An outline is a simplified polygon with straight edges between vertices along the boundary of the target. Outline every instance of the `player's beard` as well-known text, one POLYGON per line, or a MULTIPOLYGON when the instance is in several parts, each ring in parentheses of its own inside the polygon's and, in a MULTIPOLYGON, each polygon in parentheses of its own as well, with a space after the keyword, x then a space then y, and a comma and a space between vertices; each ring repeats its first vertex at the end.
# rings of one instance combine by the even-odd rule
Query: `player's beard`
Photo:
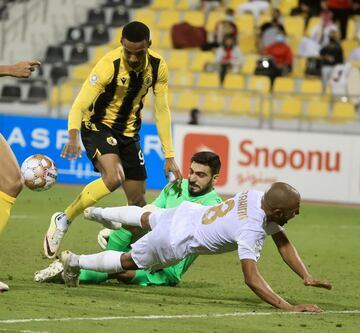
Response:
POLYGON ((200 189, 200 187, 194 183, 189 182, 188 187, 188 191, 190 195, 194 197, 201 196, 211 191, 212 189, 212 185, 213 184, 209 183, 202 189, 200 189), (194 191, 194 187, 196 190, 198 191, 194 191), (201 190, 198 190, 199 189, 201 190))

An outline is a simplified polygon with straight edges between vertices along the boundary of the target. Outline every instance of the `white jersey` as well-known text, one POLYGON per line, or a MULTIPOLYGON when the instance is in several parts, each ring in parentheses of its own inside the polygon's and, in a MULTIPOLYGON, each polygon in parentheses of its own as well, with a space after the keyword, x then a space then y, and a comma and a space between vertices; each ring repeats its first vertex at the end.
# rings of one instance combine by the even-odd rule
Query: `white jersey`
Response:
POLYGON ((153 230, 133 245, 132 257, 137 265, 142 268, 156 269, 176 263, 191 254, 212 254, 238 250, 239 259, 247 259, 258 260, 266 236, 284 230, 281 226, 273 222, 265 223, 265 214, 261 207, 261 200, 263 192, 251 190, 239 193, 219 205, 208 207, 189 202, 184 202, 176 208, 170 209, 159 209, 150 215, 150 224, 153 230))

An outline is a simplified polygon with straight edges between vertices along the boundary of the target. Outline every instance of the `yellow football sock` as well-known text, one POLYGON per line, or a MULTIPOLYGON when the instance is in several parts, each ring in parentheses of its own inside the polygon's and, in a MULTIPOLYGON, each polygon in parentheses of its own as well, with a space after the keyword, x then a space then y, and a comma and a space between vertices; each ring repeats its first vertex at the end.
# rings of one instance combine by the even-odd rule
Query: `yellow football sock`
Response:
POLYGON ((16 198, 13 197, 1 191, 0 192, 0 233, 5 227, 9 219, 12 206, 15 202, 16 198))
POLYGON ((110 193, 110 190, 106 186, 101 177, 85 186, 83 190, 75 200, 66 208, 65 213, 68 219, 71 221, 83 212, 84 209, 93 205, 99 200, 110 193))

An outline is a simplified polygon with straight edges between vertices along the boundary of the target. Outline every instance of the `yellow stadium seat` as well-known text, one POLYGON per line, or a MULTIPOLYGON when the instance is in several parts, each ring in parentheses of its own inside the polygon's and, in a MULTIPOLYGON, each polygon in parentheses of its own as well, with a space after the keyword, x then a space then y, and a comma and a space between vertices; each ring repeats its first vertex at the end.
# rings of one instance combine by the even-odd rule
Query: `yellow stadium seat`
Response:
POLYGON ((93 55, 91 59, 91 63, 94 64, 95 64, 107 53, 112 49, 109 45, 104 45, 106 46, 99 46, 94 49, 93 55))
POLYGON ((169 69, 176 70, 184 70, 188 68, 189 58, 189 54, 187 50, 171 50, 168 55, 167 64, 169 69))
POLYGON ((51 89, 50 103, 52 107, 56 107, 65 104, 67 105, 72 104, 74 99, 75 99, 75 95, 73 93, 73 87, 69 83, 65 83, 57 86, 53 86, 52 91, 51 89))
POLYGON ((252 55, 247 55, 245 56, 245 60, 242 68, 241 69, 242 73, 248 75, 253 75, 256 67, 256 62, 259 57, 260 56, 256 55, 250 54, 252 55))
POLYGON ((177 0, 153 0, 151 5, 150 6, 151 9, 160 10, 162 10, 173 9, 175 5, 176 1, 177 0))
POLYGON ((323 90, 322 83, 320 79, 314 79, 302 79, 300 83, 300 93, 309 94, 321 94, 323 90))
POLYGON ((173 47, 172 42, 171 35, 171 31, 165 30, 163 30, 161 35, 160 36, 159 46, 160 48, 164 48, 169 49, 173 47))
POLYGON ((348 102, 344 103, 339 101, 334 103, 332 111, 330 115, 330 121, 341 122, 350 122, 355 121, 357 117, 355 108, 353 104, 348 102))
POLYGON ((347 24, 347 28, 346 39, 348 40, 352 40, 356 38, 356 23, 354 19, 350 18, 349 19, 347 24))
POLYGON ((111 47, 116 47, 120 46, 121 39, 122 35, 122 27, 119 27, 114 30, 113 36, 110 42, 111 47))
POLYGON ((289 15, 291 11, 291 9, 298 6, 298 1, 296 0, 282 0, 278 1, 278 8, 280 8, 282 13, 282 15, 289 15))
POLYGON ((72 78, 81 80, 85 80, 89 75, 93 67, 92 65, 88 64, 83 64, 85 65, 81 65, 75 66, 72 72, 72 78))
POLYGON ((269 93, 270 89, 270 81, 269 77, 265 76, 262 76, 254 75, 250 77, 248 82, 247 85, 247 89, 253 91, 257 91, 263 93, 269 93))
POLYGON ((228 2, 227 6, 234 9, 235 10, 236 10, 238 6, 244 3, 248 2, 248 0, 228 0, 228 2))
POLYGON ((306 35, 309 36, 310 36, 314 28, 321 23, 321 20, 319 16, 312 16, 309 20, 308 24, 306 28, 306 35))
POLYGON ((301 16, 285 16, 284 18, 284 22, 283 22, 287 35, 291 36, 295 36, 299 37, 303 36, 304 32, 304 18, 301 16))
POLYGON ((200 73, 199 76, 197 84, 198 87, 205 88, 215 88, 219 87, 220 82, 219 81, 219 75, 216 71, 216 73, 200 73))
POLYGON ((189 86, 189 87, 193 86, 194 80, 193 73, 189 71, 176 71, 172 77, 171 84, 172 85, 185 87, 183 86, 189 86))
POLYGON ((253 33, 241 33, 239 36, 239 46, 242 52, 246 54, 251 53, 255 53, 256 51, 256 41, 255 34, 253 33))
POLYGON ((359 70, 360 68, 360 61, 350 61, 353 66, 358 68, 359 70))
POLYGON ((259 28, 262 24, 263 24, 267 22, 270 22, 272 20, 271 16, 269 12, 265 12, 267 13, 262 13, 259 18, 258 23, 259 28))
POLYGON ((199 108, 199 97, 197 93, 192 91, 193 90, 189 90, 187 91, 181 91, 179 94, 178 99, 176 103, 176 108, 180 109, 184 111, 188 111, 193 108, 199 108))
POLYGON ((225 77, 224 86, 224 88, 237 89, 244 89, 245 85, 243 76, 239 74, 228 73, 225 77))
POLYGON ((157 25, 157 28, 162 29, 171 29, 172 26, 180 22, 180 14, 178 11, 172 10, 165 10, 160 12, 159 21, 157 25))
POLYGON ((277 77, 274 82, 273 91, 274 92, 286 92, 288 93, 295 92, 295 85, 296 83, 294 79, 289 77, 277 77))
POLYGON ((161 47, 161 41, 162 31, 157 29, 153 29, 152 31, 151 29, 151 34, 150 36, 152 43, 153 46, 157 47, 161 47))
POLYGON ((303 78, 305 74, 306 64, 306 58, 295 57, 293 61, 293 69, 291 73, 289 74, 293 77, 299 78, 303 78))
POLYGON ((217 94, 208 94, 204 95, 204 102, 202 107, 204 111, 204 112, 208 112, 223 113, 225 108, 225 97, 221 95, 217 94))
POLYGON ((275 113, 275 118, 287 119, 291 119, 298 118, 301 116, 302 112, 302 104, 300 100, 295 98, 296 97, 287 97, 289 98, 282 99, 280 103, 281 107, 278 109, 280 111, 275 113))
POLYGON ((329 105, 327 102, 323 101, 312 100, 307 103, 305 113, 306 118, 311 121, 316 121, 325 120, 328 116, 328 111, 329 105))
POLYGON ((195 51, 194 54, 194 56, 191 62, 190 69, 193 71, 199 72, 204 70, 204 67, 206 63, 214 63, 215 61, 215 56, 213 52, 209 51, 195 51))
POLYGON ((203 27, 205 22, 205 18, 204 13, 203 11, 185 11, 184 15, 182 19, 184 21, 189 23, 194 26, 201 27, 203 27))
POLYGON ((351 51, 359 46, 359 42, 356 40, 351 40, 345 39, 347 40, 343 40, 341 43, 343 49, 344 57, 345 60, 348 59, 349 56, 351 51))
POLYGON ((239 14, 236 18, 236 24, 238 28, 240 33, 245 33, 254 34, 254 17, 252 14, 246 13, 244 14, 239 14))
POLYGON ((157 11, 145 9, 138 9, 134 11, 133 21, 140 21, 147 25, 150 29, 150 31, 156 26, 157 18, 157 11))
POLYGON ((208 16, 206 23, 205 28, 207 32, 214 32, 215 30, 216 24, 225 17, 225 13, 223 12, 215 11, 211 11, 208 16))
POLYGON ((249 94, 244 93, 242 94, 237 94, 232 96, 230 100, 230 102, 228 110, 230 113, 243 114, 258 114, 259 110, 260 109, 254 108, 254 102, 249 94))
POLYGON ((178 0, 175 6, 176 9, 182 11, 186 11, 192 9, 190 8, 190 4, 189 0, 178 0))

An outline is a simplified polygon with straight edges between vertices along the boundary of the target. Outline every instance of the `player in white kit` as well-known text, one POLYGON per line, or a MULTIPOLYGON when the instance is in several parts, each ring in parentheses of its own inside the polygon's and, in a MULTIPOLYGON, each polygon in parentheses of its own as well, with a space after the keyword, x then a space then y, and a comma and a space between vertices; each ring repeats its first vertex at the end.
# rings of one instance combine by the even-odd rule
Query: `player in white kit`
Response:
POLYGON ((285 183, 278 182, 273 184, 266 193, 252 190, 239 193, 219 205, 208 207, 188 202, 182 203, 179 207, 171 209, 159 209, 153 212, 146 212, 143 208, 131 206, 107 208, 91 207, 83 212, 86 218, 98 221, 105 225, 116 227, 116 223, 138 226, 152 230, 132 245, 132 251, 125 253, 121 253, 114 251, 106 251, 91 255, 77 255, 65 250, 61 255, 61 260, 64 266, 64 281, 69 286, 78 286, 79 269, 89 269, 111 273, 132 269, 140 269, 156 270, 176 263, 191 254, 215 254, 237 250, 241 263, 246 284, 263 300, 280 309, 295 311, 320 312, 320 308, 314 304, 304 304, 292 305, 275 293, 263 278, 257 268, 256 262, 259 258, 266 235, 271 235, 283 259, 293 271, 303 279, 304 285, 331 289, 331 284, 314 279, 308 271, 291 242, 287 238, 283 226, 292 218, 299 214, 300 204, 300 196, 297 190, 285 183))

